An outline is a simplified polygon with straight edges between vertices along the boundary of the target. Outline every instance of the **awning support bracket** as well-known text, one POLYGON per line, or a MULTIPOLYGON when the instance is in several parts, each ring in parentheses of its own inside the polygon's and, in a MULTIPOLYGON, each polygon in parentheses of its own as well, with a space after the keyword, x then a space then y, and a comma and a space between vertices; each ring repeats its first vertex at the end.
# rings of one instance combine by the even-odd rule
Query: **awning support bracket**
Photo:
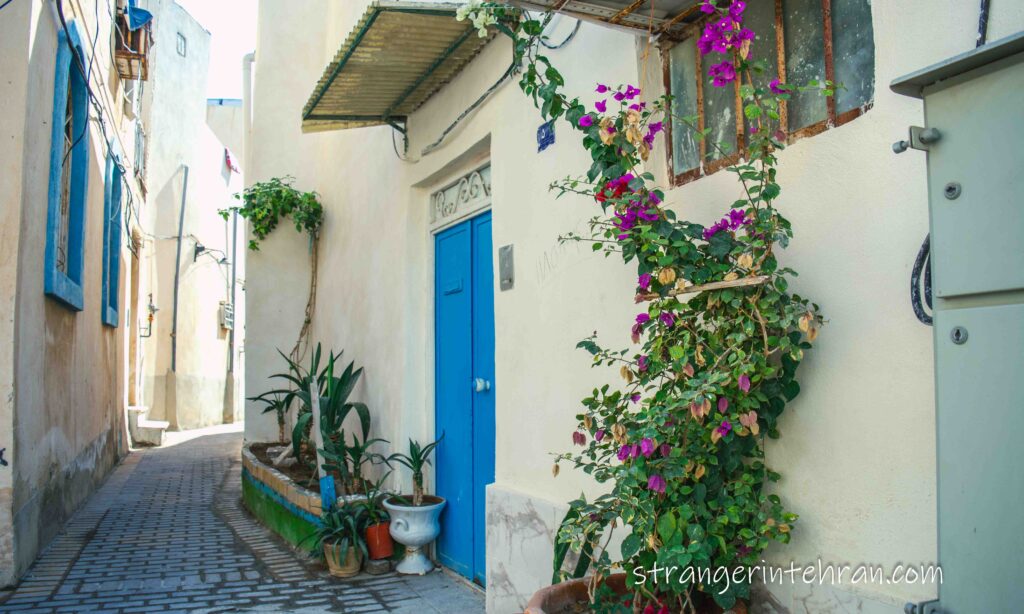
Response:
POLYGON ((388 125, 403 135, 403 154, 408 154, 408 134, 406 126, 402 124, 400 124, 396 121, 389 118, 386 120, 388 125))

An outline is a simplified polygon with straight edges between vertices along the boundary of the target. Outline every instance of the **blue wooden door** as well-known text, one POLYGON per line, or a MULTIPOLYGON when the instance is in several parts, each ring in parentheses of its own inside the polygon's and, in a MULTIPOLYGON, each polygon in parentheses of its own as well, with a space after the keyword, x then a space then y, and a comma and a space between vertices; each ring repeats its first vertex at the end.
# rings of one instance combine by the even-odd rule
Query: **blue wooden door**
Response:
POLYGON ((494 329, 491 215, 486 213, 439 233, 435 239, 435 347, 436 433, 445 437, 437 450, 437 493, 448 501, 442 516, 442 531, 438 541, 438 554, 442 564, 483 585, 486 577, 485 548, 486 507, 485 487, 494 481, 494 329))

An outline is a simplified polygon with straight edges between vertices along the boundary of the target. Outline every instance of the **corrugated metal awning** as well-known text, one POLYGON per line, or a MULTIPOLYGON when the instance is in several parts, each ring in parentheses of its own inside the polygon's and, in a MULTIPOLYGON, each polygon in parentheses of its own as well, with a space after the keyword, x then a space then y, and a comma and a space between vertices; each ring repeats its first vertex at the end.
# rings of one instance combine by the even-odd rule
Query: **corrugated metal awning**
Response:
POLYGON ((679 36, 686 26, 704 15, 698 13, 699 0, 511 0, 515 4, 527 10, 556 11, 577 18, 650 33, 656 36, 666 35, 679 36))
POLYGON ((310 132, 404 123, 406 118, 439 89, 457 75, 495 34, 481 39, 469 21, 457 22, 454 17, 459 4, 400 0, 377 0, 370 5, 326 69, 303 110, 302 131, 310 132))

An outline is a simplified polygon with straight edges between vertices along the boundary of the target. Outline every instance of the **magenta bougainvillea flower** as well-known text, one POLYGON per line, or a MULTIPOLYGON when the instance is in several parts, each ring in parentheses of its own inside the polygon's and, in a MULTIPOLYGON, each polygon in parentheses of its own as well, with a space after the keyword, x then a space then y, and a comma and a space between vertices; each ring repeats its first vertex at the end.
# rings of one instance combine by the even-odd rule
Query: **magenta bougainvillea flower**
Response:
POLYGON ((652 279, 652 275, 648 273, 643 273, 638 278, 638 286, 641 290, 645 291, 649 290, 652 279))
POLYGON ((769 83, 769 88, 772 93, 777 95, 787 93, 790 91, 789 87, 784 84, 783 85, 777 77, 769 83))
POLYGON ((648 364, 648 357, 645 355, 640 355, 637 361, 637 366, 638 364, 639 371, 643 372, 647 370, 649 365, 648 364))
POLYGON ((739 389, 745 393, 749 392, 751 384, 749 376, 743 373, 738 379, 738 385, 739 389))
POLYGON ((664 312, 659 315, 659 319, 665 326, 670 328, 674 325, 675 321, 675 317, 672 313, 668 312, 664 312))
POLYGON ((741 209, 732 209, 727 215, 717 222, 703 231, 703 237, 706 241, 722 230, 730 230, 734 231, 745 225, 749 225, 751 222, 747 217, 745 212, 741 209))
POLYGON ((601 442, 603 439, 605 434, 605 430, 603 429, 599 429, 594 433, 594 438, 597 442, 601 442))
POLYGON ((727 420, 723 420, 721 424, 715 429, 718 434, 724 437, 726 435, 732 430, 732 424, 727 420))
POLYGON ((617 454, 617 458, 621 461, 625 461, 629 458, 631 450, 631 446, 627 444, 620 447, 617 454))
POLYGON ((634 393, 629 397, 631 402, 635 403, 634 404, 639 402, 642 396, 638 393, 634 393))
POLYGON ((572 438, 574 444, 582 446, 586 444, 586 438, 585 434, 579 431, 574 431, 572 438))
POLYGON ((648 488, 653 491, 660 493, 664 493, 666 489, 667 484, 664 478, 658 474, 653 474, 649 477, 648 484, 648 488))
POLYGON ((715 8, 711 2, 711 0, 702 0, 700 8, 701 11, 706 14, 711 14, 715 12, 715 8))
POLYGON ((653 454, 656 448, 655 444, 653 440, 649 438, 642 438, 640 445, 640 450, 645 458, 650 458, 653 454))
POLYGON ((593 116, 589 114, 584 114, 586 115, 581 116, 578 122, 578 126, 585 128, 589 127, 593 125, 594 120, 593 116))
POLYGON ((650 316, 646 313, 641 313, 636 316, 636 323, 632 326, 631 333, 631 337, 634 343, 638 343, 641 334, 643 330, 643 326, 650 321, 650 316))
POLYGON ((609 87, 607 85, 598 83, 595 91, 598 93, 605 93, 609 91, 609 87))
POLYGON ((666 443, 662 443, 659 450, 662 457, 668 457, 670 454, 672 449, 670 445, 666 443))
POLYGON ((595 103, 595 109, 599 112, 604 114, 607 110, 607 100, 602 100, 595 103))
MULTIPOLYGON (((704 55, 714 52, 726 54, 743 46, 744 42, 753 40, 755 36, 754 32, 747 28, 742 27, 743 14, 746 8, 746 3, 740 0, 735 0, 729 7, 728 12, 719 19, 708 23, 697 43, 698 50, 704 55)), ((733 70, 731 78, 728 73, 721 74, 720 79, 713 84, 720 87, 736 78, 733 70)), ((701 5, 701 10, 709 14, 715 11, 714 4, 707 2, 701 5)))
POLYGON ((746 2, 739 0, 735 0, 730 6, 728 10, 729 15, 734 21, 739 22, 742 20, 742 15, 746 8, 746 2))
POLYGON ((712 80, 712 84, 716 87, 723 87, 734 81, 736 77, 735 67, 731 61, 728 60, 711 66, 708 73, 712 80))
POLYGON ((719 397, 717 404, 717 408, 720 413, 725 413, 728 408, 729 404, 727 397, 719 397))

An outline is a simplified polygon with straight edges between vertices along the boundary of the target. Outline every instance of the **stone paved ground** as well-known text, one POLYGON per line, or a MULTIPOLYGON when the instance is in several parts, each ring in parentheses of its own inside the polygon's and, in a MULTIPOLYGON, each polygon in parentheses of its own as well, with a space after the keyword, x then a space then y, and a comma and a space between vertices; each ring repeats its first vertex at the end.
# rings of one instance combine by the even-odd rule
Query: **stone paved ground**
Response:
POLYGON ((305 561, 249 516, 240 505, 240 457, 241 433, 220 427, 198 437, 178 436, 179 444, 133 452, 68 523, 15 590, 0 594, 0 612, 332 612, 471 613, 484 611, 484 594, 440 570, 422 577, 362 575, 352 580, 331 579, 319 565, 305 561))

